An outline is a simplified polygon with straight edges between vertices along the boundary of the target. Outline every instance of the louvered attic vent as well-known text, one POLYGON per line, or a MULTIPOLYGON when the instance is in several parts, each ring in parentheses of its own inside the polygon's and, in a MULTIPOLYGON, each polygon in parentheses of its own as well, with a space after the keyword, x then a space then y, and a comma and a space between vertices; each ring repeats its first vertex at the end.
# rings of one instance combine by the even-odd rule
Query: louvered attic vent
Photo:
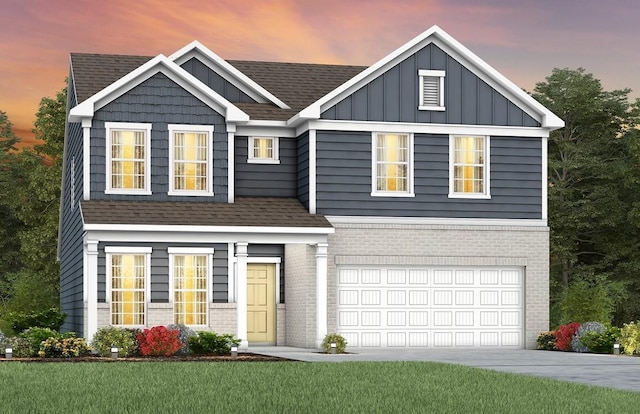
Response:
POLYGON ((444 82, 445 72, 436 70, 419 70, 418 73, 420 81, 420 97, 418 109, 421 110, 432 110, 441 111, 445 110, 444 103, 444 82))

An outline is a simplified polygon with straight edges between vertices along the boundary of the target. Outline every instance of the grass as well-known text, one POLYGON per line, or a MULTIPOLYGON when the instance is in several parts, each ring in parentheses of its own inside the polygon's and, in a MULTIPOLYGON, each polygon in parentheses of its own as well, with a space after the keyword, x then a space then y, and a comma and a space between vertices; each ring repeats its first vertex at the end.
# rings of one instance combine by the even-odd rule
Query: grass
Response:
POLYGON ((4 413, 140 413, 175 412, 186 413, 205 412, 314 413, 318 412, 337 413, 353 412, 372 413, 564 413, 619 413, 636 412, 640 402, 640 394, 553 380, 452 365, 423 362, 357 362, 335 363, 269 362, 237 363, 201 362, 34 363, 2 362, 0 366, 0 410, 4 413))

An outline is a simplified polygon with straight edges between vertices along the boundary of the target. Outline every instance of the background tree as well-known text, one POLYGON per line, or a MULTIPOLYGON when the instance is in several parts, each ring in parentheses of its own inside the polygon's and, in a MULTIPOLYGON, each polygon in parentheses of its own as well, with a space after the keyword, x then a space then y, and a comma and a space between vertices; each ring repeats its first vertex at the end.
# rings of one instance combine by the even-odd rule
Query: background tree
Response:
POLYGON ((638 104, 630 104, 628 100, 629 89, 605 91, 598 79, 581 69, 555 69, 545 82, 536 84, 533 96, 565 121, 565 127, 550 134, 548 150, 549 170, 549 223, 550 227, 552 323, 557 323, 564 317, 559 313, 560 305, 572 283, 585 283, 595 289, 605 289, 611 301, 602 301, 604 307, 609 302, 617 318, 640 317, 640 302, 622 304, 625 297, 635 297, 639 291, 634 281, 640 269, 640 256, 638 252, 640 237, 637 225, 629 221, 629 210, 637 198, 638 186, 632 195, 628 186, 632 185, 634 150, 630 133, 638 121, 638 104))

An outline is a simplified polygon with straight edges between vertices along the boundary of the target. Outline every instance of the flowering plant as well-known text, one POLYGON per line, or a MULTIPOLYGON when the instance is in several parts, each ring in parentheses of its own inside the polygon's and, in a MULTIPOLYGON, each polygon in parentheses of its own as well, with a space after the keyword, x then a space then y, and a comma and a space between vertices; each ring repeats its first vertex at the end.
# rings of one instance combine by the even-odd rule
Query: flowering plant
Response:
POLYGON ((563 351, 572 351, 572 341, 573 337, 582 324, 575 322, 560 326, 555 332, 556 342, 556 347, 563 351))
POLYGON ((41 343, 38 355, 41 357, 57 357, 66 358, 77 357, 89 354, 92 349, 88 346, 83 338, 78 338, 72 337, 59 339, 55 337, 50 337, 41 343))
POLYGON ((137 334, 136 338, 138 342, 140 351, 143 356, 170 356, 174 354, 185 345, 179 340, 179 333, 178 329, 170 330, 163 326, 156 326, 137 334))

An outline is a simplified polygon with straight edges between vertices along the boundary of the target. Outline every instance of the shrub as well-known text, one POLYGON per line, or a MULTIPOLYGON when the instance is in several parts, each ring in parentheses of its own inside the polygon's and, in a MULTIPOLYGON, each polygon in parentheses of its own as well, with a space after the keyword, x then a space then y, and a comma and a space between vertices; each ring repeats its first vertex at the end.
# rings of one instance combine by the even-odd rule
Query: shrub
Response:
POLYGON ((138 337, 138 334, 142 333, 142 329, 138 328, 124 328, 124 330, 128 332, 133 336, 134 340, 134 347, 131 351, 129 355, 132 356, 137 356, 141 355, 141 354, 137 337, 138 337))
POLYGON ((561 325, 555 332, 556 342, 556 346, 559 350, 566 351, 572 351, 571 342, 574 335, 580 326, 580 323, 575 322, 564 325, 561 325))
POLYGON ((114 345, 118 347, 120 356, 130 356, 137 349, 137 345, 134 333, 124 329, 111 326, 106 326, 97 331, 92 340, 92 347, 100 356, 107 357, 111 355, 111 347, 114 345))
POLYGON ((609 292, 608 286, 613 290, 615 285, 603 280, 598 280, 591 282, 584 280, 578 280, 570 285, 564 293, 559 303, 562 323, 566 323, 576 321, 581 323, 589 321, 597 321, 607 323, 611 321, 611 315, 614 305, 614 301, 609 292))
POLYGON ((183 344, 183 346, 178 352, 178 354, 186 354, 190 353, 188 341, 189 337, 198 335, 195 331, 185 325, 181 324, 172 324, 167 326, 167 329, 172 330, 178 330, 178 337, 183 344))
POLYGON ((26 313, 20 312, 9 312, 7 318, 11 324, 14 332, 19 333, 29 328, 36 327, 47 328, 55 331, 59 331, 66 317, 66 314, 62 313, 56 308, 51 308, 46 310, 26 313))
POLYGON ((606 331, 606 327, 602 323, 598 322, 586 322, 581 325, 572 338, 571 345, 573 351, 582 353, 590 351, 587 346, 583 344, 582 339, 588 332, 596 332, 600 334, 606 331))
POLYGON ((170 330, 163 326, 157 326, 145 330, 137 335, 137 339, 140 351, 143 356, 170 356, 174 354, 183 347, 183 343, 178 338, 179 333, 178 330, 170 330))
POLYGON ((53 337, 51 337, 41 343, 38 354, 40 357, 53 358, 67 358, 83 356, 91 353, 91 348, 88 346, 83 338, 69 337, 60 339, 53 337))
MULTIPOLYGON (((50 338, 62 339, 63 335, 56 331, 48 328, 34 327, 30 328, 19 334, 19 337, 26 339, 28 341, 29 351, 29 356, 37 356, 40 349, 40 344, 44 341, 50 338)), ((75 336, 75 334, 65 334, 68 336, 75 336)))
POLYGON ((0 353, 4 353, 5 345, 6 342, 8 338, 4 335, 2 331, 0 331, 0 353))
POLYGON ((614 327, 609 327, 604 332, 600 333, 596 331, 592 331, 588 332, 579 340, 588 348, 589 352, 598 353, 612 353, 614 344, 620 335, 620 328, 614 327))
POLYGON ((556 340, 555 331, 547 331, 539 334, 537 338, 537 349, 544 350, 559 350, 556 346, 556 340))
POLYGON ((622 352, 628 355, 635 355, 640 354, 640 321, 638 322, 632 322, 628 324, 624 324, 621 329, 620 336, 620 343, 622 348, 622 352))
POLYGON ((230 334, 218 334, 214 332, 201 331, 195 336, 188 337, 190 351, 196 354, 204 354, 227 355, 231 352, 231 345, 240 343, 239 339, 230 334))
POLYGON ((5 345, 9 345, 12 347, 12 351, 13 357, 24 358, 33 356, 33 352, 32 350, 30 341, 28 339, 20 337, 11 337, 6 340, 5 345))
POLYGON ((336 353, 345 353, 347 343, 344 337, 338 334, 334 333, 332 334, 328 334, 325 336, 321 345, 323 349, 326 353, 331 353, 331 342, 336 342, 336 353))

